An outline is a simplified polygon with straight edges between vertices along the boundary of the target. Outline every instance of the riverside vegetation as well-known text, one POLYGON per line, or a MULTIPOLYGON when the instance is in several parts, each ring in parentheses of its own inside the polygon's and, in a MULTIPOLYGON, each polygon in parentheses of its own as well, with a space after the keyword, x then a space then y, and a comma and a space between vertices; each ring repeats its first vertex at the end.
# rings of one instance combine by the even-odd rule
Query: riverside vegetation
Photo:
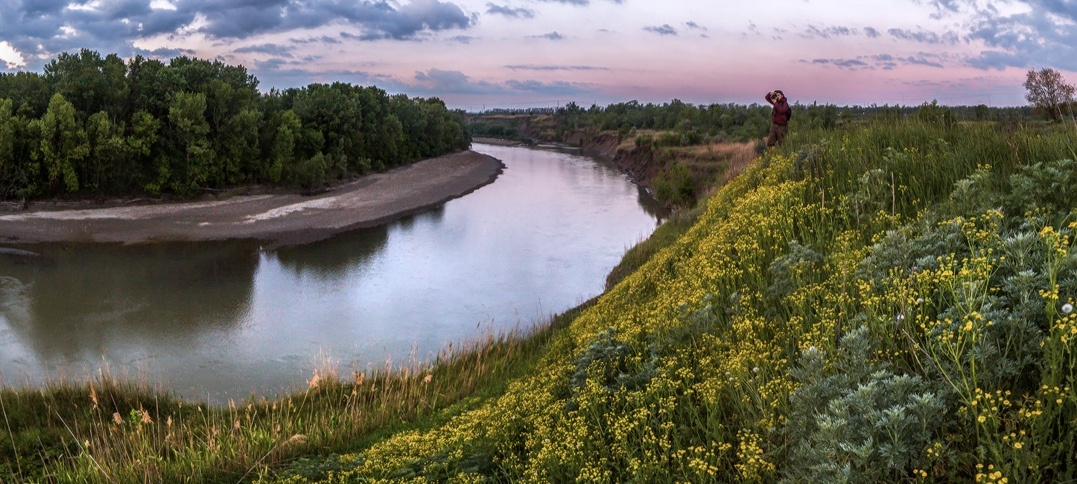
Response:
POLYGON ((166 63, 138 56, 126 62, 114 54, 105 57, 85 49, 76 54, 62 53, 44 67, 44 73, 0 73, 0 199, 29 199, 63 196, 86 198, 107 196, 174 195, 187 197, 243 185, 258 184, 314 189, 331 182, 469 148, 470 140, 459 112, 449 111, 441 100, 389 95, 379 88, 333 83, 259 93, 258 80, 243 67, 179 56, 166 63))
POLYGON ((334 482, 397 481, 674 481, 1028 482, 1077 480, 1077 312, 1077 252, 1073 246, 1077 214, 1077 125, 959 122, 938 105, 924 105, 912 117, 899 113, 829 128, 795 124, 783 148, 766 151, 734 179, 705 199, 691 217, 601 295, 526 338, 494 338, 428 367, 344 378, 317 372, 308 390, 276 401, 245 402, 219 409, 181 402, 103 377, 89 384, 0 392, 5 432, 0 432, 0 471, 19 479, 73 482, 183 481, 334 482))

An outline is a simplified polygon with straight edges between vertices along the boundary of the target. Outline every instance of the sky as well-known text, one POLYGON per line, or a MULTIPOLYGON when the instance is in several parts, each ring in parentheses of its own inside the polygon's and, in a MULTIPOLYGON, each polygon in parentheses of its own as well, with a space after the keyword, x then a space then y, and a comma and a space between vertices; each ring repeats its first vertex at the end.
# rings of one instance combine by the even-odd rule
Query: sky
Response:
POLYGON ((138 55, 165 60, 181 55, 243 65, 259 79, 262 91, 338 81, 377 86, 389 92, 443 99, 449 107, 476 111, 493 108, 557 107, 572 102, 585 106, 631 101, 663 103, 676 99, 693 104, 761 102, 767 90, 782 89, 793 102, 847 105, 917 105, 935 100, 945 105, 1025 106, 1023 83, 1028 69, 1058 69, 1070 84, 1077 83, 1077 0, 759 0, 109 0, 0 0, 0 72, 39 71, 58 54, 84 48, 128 58, 138 55))

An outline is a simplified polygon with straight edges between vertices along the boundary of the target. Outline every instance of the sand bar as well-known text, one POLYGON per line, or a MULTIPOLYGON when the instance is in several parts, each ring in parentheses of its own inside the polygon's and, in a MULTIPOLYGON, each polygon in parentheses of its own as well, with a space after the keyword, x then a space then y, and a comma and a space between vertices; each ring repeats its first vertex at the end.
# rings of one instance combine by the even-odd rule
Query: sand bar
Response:
POLYGON ((0 213, 0 244, 28 244, 46 242, 116 242, 132 244, 160 241, 202 241, 236 239, 258 239, 277 246, 314 242, 344 231, 377 225, 436 206, 464 195, 494 181, 505 167, 498 159, 471 151, 464 151, 418 162, 383 173, 369 175, 313 196, 291 193, 234 196, 220 199, 173 203, 143 203, 131 205, 99 207, 88 201, 73 207, 68 204, 45 202, 32 203, 27 210, 0 213))

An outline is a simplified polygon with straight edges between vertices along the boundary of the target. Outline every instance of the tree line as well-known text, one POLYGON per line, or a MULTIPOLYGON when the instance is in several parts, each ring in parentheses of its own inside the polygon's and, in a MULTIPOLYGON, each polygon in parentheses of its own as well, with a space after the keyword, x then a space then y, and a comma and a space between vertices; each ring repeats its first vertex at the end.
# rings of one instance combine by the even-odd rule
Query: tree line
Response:
POLYGON ((187 197, 209 190, 256 183, 312 188, 346 177, 389 168, 469 147, 471 142, 460 111, 450 111, 440 99, 390 95, 378 87, 333 83, 260 93, 257 79, 241 66, 180 56, 165 62, 138 56, 126 61, 114 54, 104 56, 85 48, 77 53, 62 53, 47 64, 43 73, 21 72, 0 75, 0 199, 29 199, 73 194, 77 196, 171 194, 187 197))
MULTIPOLYGON (((770 125, 772 109, 769 105, 728 103, 724 104, 694 105, 675 99, 670 102, 659 104, 630 101, 586 108, 572 102, 556 109, 494 110, 468 116, 468 126, 473 136, 515 138, 522 136, 517 125, 521 116, 550 116, 555 126, 553 136, 554 140, 563 140, 573 133, 583 130, 614 131, 626 135, 635 130, 650 130, 662 132, 652 139, 658 146, 687 146, 709 141, 751 141, 765 136, 770 125)), ((991 107, 984 104, 969 106, 942 106, 936 101, 919 105, 899 105, 839 106, 832 104, 794 104, 791 123, 798 129, 830 129, 857 122, 899 120, 913 116, 930 121, 940 120, 946 123, 969 121, 1013 123, 1034 121, 1038 113, 1056 121, 1061 118, 1054 114, 1063 112, 1065 103, 1044 107, 1030 95, 1031 106, 991 107)))

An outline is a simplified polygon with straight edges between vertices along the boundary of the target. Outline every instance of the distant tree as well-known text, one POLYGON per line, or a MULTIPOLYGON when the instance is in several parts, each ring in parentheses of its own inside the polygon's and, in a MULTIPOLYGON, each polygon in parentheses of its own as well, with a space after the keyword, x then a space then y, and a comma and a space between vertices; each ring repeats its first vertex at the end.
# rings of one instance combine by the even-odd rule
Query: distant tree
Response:
POLYGON ((1038 71, 1030 69, 1027 74, 1027 79, 1024 85, 1027 91, 1026 98, 1034 107, 1040 111, 1049 119, 1053 121, 1060 121, 1063 116, 1063 108, 1067 108, 1073 99, 1075 90, 1074 86, 1066 83, 1059 72, 1050 68, 1044 68, 1038 71))

